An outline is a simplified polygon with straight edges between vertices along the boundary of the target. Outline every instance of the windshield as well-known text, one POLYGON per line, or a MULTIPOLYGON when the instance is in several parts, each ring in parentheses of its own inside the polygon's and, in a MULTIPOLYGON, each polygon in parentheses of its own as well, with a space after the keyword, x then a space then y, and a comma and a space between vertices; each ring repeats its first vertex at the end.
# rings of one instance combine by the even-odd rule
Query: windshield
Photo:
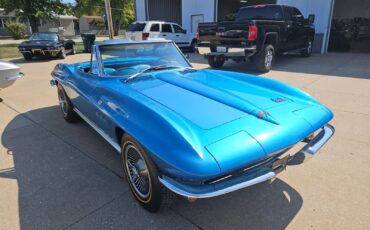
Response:
POLYGON ((37 33, 33 34, 30 38, 30 40, 50 40, 57 41, 58 39, 58 38, 57 34, 49 33, 37 33))
POLYGON ((127 31, 133 32, 138 31, 143 31, 146 25, 146 23, 135 23, 131 24, 128 28, 127 31))
POLYGON ((190 65, 175 45, 171 42, 157 42, 153 43, 122 44, 112 45, 104 45, 98 46, 103 64, 103 68, 105 75, 116 76, 131 76, 151 67, 163 66, 174 67, 190 67, 190 65))

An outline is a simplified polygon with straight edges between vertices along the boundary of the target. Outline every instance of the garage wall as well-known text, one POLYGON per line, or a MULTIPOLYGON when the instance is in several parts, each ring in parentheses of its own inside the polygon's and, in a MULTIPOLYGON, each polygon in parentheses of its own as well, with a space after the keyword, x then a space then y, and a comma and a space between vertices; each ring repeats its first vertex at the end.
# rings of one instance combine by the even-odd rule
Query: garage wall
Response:
POLYGON ((135 2, 135 6, 136 20, 139 21, 145 21, 146 19, 145 5, 145 3, 146 5, 145 0, 136 0, 135 2))
POLYGON ((320 0, 277 0, 277 4, 289 5, 297 7, 302 13, 306 18, 310 14, 315 14, 315 23, 316 34, 315 39, 314 50, 325 54, 327 45, 327 41, 330 25, 330 18, 332 3, 335 0, 324 0, 326 1, 320 0))
POLYGON ((183 0, 182 3, 182 25, 187 31, 191 31, 191 21, 192 15, 203 15, 204 21, 205 22, 213 22, 214 20, 215 6, 215 0, 183 0))
POLYGON ((370 18, 370 1, 368 0, 335 0, 333 18, 336 19, 347 19, 355 17, 361 17, 370 18))

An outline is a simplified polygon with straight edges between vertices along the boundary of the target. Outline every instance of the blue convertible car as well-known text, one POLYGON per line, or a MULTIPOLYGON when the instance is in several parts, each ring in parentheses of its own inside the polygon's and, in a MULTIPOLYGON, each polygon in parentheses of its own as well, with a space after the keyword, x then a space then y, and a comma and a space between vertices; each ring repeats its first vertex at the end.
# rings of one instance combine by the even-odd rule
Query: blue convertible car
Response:
POLYGON ((73 122, 81 118, 89 124, 121 154, 124 171, 133 194, 143 207, 150 211, 154 212, 167 205, 175 193, 192 200, 217 196, 247 187, 273 178, 290 164, 297 164, 318 151, 334 133, 334 128, 327 123, 333 118, 333 113, 319 102, 306 93, 288 85, 262 77, 232 72, 203 69, 194 69, 172 41, 161 40, 135 41, 127 40, 110 40, 92 47, 91 61, 74 64, 58 64, 52 73, 52 84, 57 86, 60 106, 66 121, 73 122), (288 151, 297 144, 303 146, 299 152, 288 151))

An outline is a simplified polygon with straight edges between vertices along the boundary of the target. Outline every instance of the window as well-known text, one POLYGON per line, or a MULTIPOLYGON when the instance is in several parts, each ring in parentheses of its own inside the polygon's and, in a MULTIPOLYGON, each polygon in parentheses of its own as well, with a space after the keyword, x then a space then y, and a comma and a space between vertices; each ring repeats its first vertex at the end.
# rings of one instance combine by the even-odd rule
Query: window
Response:
POLYGON ((146 25, 146 23, 133 23, 135 24, 131 24, 128 28, 127 30, 131 32, 139 31, 143 31, 146 25))
POLYGON ((90 73, 93 74, 98 75, 99 71, 98 70, 98 66, 95 55, 95 51, 93 49, 91 53, 91 58, 90 73))
POLYGON ((292 9, 288 7, 284 7, 284 17, 286 21, 291 21, 292 19, 291 14, 291 10, 289 9, 292 9))
POLYGON ((236 21, 251 20, 255 19, 256 20, 282 20, 282 16, 281 7, 276 5, 258 5, 254 6, 246 7, 240 9, 236 19, 236 21))
POLYGON ((1 19, 0 17, 0 28, 4 28, 5 27, 3 21, 2 17, 1 19))
POLYGON ((160 31, 159 24, 152 24, 150 30, 152 32, 159 32, 160 31))
POLYGON ((184 33, 184 31, 179 25, 173 24, 173 28, 175 33, 184 33))
POLYGON ((162 32, 167 33, 172 33, 172 29, 170 24, 162 24, 162 32))

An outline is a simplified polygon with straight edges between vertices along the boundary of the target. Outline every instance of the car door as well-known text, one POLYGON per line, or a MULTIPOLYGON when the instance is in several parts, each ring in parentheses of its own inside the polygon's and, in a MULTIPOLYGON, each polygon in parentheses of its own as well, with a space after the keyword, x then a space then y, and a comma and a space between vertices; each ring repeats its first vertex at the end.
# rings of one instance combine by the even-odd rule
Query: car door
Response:
POLYGON ((189 37, 186 30, 185 30, 178 25, 176 24, 172 24, 174 33, 174 40, 176 44, 180 47, 186 46, 190 46, 191 39, 189 42, 189 37))
POLYGON ((90 68, 80 68, 76 70, 76 74, 74 77, 68 78, 67 83, 67 93, 71 100, 73 105, 86 117, 91 121, 95 123, 97 122, 96 116, 97 104, 98 95, 94 93, 96 88, 99 82, 99 76, 100 74, 96 59, 95 58, 94 52, 92 52, 91 57, 90 64, 90 68))
POLYGON ((165 39, 174 41, 174 35, 173 30, 171 24, 167 23, 163 23, 161 26, 161 30, 160 37, 165 38, 165 39))
POLYGON ((283 7, 283 8, 285 24, 284 39, 284 43, 283 48, 284 46, 284 51, 292 49, 296 46, 295 35, 295 28, 293 24, 292 13, 291 8, 286 6, 283 7))
POLYGON ((306 36, 304 24, 304 18, 302 14, 297 8, 291 7, 291 16, 293 24, 293 36, 295 48, 300 48, 304 47, 306 39, 306 36))

